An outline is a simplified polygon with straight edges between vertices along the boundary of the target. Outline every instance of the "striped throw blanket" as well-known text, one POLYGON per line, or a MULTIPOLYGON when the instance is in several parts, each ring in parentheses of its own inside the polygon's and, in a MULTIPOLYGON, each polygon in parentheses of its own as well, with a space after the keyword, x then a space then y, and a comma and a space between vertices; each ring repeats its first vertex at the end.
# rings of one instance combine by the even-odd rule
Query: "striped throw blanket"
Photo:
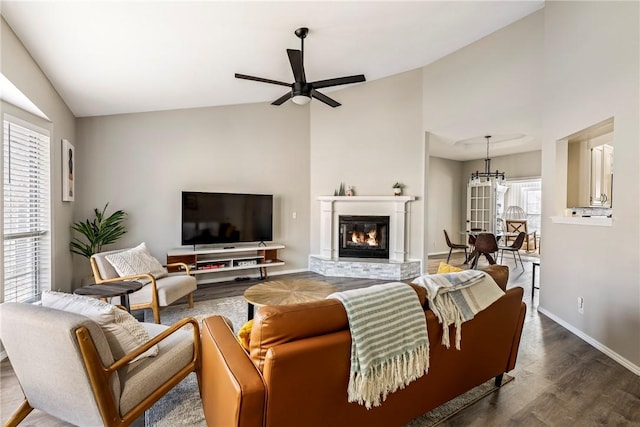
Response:
POLYGON ((347 314, 352 339, 351 346, 351 363, 348 390, 348 401, 359 403, 369 409, 373 406, 380 406, 388 394, 404 387, 427 372, 429 365, 429 344, 425 316, 416 293, 411 287, 403 283, 396 282, 364 288, 334 293, 326 298, 336 298, 343 303, 347 314))
POLYGON ((463 322, 473 319, 476 314, 486 308, 502 296, 504 292, 487 273, 475 270, 466 270, 461 272, 430 275, 424 275, 411 282, 426 288, 430 307, 443 327, 442 344, 450 348, 449 326, 454 324, 456 328, 456 349, 460 350, 461 340, 461 326, 463 322))

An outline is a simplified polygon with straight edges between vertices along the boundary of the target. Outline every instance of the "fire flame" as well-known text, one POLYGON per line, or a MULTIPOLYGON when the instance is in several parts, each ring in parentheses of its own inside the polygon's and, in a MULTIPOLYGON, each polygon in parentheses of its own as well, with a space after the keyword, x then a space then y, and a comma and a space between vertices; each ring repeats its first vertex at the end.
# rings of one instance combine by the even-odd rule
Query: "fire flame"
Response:
POLYGON ((365 233, 361 232, 353 231, 351 235, 351 240, 353 243, 360 244, 365 243, 370 246, 378 246, 377 235, 377 230, 373 229, 366 233, 366 240, 365 237, 365 233))
POLYGON ((371 246, 377 246, 377 242, 376 238, 377 232, 375 229, 371 229, 368 234, 369 238, 367 240, 367 244, 371 246))

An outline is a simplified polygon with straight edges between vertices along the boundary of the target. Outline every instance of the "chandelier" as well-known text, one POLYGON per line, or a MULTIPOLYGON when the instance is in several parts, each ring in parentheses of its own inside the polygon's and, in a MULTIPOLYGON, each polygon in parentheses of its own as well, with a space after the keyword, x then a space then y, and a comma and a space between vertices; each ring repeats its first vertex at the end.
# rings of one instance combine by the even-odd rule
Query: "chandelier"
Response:
POLYGON ((471 182, 475 183, 479 183, 485 181, 497 180, 502 183, 505 179, 505 173, 497 170, 495 172, 491 172, 491 160, 489 157, 489 146, 491 135, 485 136, 487 145, 487 152, 486 157, 484 160, 485 164, 485 168, 484 172, 477 171, 471 174, 471 182))

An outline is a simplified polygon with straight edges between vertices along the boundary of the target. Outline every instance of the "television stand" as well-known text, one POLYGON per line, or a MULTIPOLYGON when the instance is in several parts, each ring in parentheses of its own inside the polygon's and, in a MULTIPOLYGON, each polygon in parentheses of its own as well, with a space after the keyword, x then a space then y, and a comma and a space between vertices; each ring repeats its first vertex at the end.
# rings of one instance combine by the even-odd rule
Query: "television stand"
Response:
MULTIPOLYGON (((277 257, 277 250, 285 248, 285 245, 261 242, 256 244, 244 245, 239 245, 231 247, 190 248, 180 248, 167 251, 167 264, 179 262, 185 263, 189 266, 191 274, 196 278, 198 284, 216 282, 215 278, 210 277, 215 273, 228 272, 251 269, 258 269, 261 279, 268 279, 267 269, 286 264, 277 257)), ((168 270, 171 272, 180 271, 175 267, 168 270)))

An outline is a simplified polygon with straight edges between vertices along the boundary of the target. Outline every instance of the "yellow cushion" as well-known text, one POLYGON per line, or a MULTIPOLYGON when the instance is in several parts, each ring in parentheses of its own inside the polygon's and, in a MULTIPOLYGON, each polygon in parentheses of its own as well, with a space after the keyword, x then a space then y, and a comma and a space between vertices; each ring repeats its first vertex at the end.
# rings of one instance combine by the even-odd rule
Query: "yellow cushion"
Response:
POLYGON ((237 336, 238 340, 245 350, 249 351, 249 346, 251 330, 253 325, 253 319, 246 322, 239 330, 237 336))
POLYGON ((440 262, 439 266, 438 267, 437 274, 440 274, 458 272, 463 271, 463 269, 453 266, 450 265, 444 262, 440 262))

